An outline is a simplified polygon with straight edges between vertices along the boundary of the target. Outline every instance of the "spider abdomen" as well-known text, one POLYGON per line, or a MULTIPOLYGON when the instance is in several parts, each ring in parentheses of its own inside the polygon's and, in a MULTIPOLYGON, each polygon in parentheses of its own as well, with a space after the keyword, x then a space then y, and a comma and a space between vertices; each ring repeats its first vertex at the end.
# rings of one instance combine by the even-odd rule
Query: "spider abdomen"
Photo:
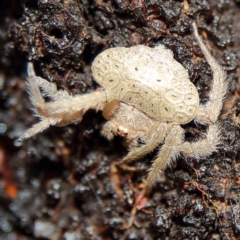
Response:
POLYGON ((111 48, 98 55, 93 62, 92 69, 93 75, 95 79, 106 91, 108 101, 118 100, 135 107, 151 118, 163 122, 175 122, 184 124, 192 120, 196 115, 199 103, 198 93, 194 85, 190 82, 188 74, 184 67, 175 60, 171 51, 161 45, 155 48, 151 48, 143 45, 139 45, 128 48, 121 47, 115 48, 111 48))

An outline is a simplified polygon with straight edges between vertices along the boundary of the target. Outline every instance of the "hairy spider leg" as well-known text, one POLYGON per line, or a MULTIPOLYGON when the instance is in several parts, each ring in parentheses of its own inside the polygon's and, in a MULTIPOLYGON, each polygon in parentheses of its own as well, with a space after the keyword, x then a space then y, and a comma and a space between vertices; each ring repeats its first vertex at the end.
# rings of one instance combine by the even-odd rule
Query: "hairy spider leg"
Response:
POLYGON ((55 84, 47 82, 47 81, 39 77, 36 77, 34 72, 32 63, 28 63, 28 90, 33 106, 33 110, 36 116, 40 117, 41 121, 25 132, 23 136, 18 140, 23 140, 43 131, 51 125, 64 126, 77 121, 81 120, 84 113, 89 109, 95 109, 97 110, 102 109, 107 100, 106 93, 102 90, 96 91, 92 93, 86 94, 79 96, 74 96, 70 95, 65 91, 57 91, 55 84), (45 102, 39 89, 40 87, 43 91, 43 96, 49 96, 53 101, 51 102, 45 102))
POLYGON ((209 97, 209 101, 204 105, 201 105, 199 109, 198 113, 195 119, 196 122, 199 122, 205 124, 211 124, 216 122, 221 111, 223 104, 224 99, 228 88, 228 84, 226 81, 226 74, 222 68, 218 63, 211 55, 209 51, 204 44, 203 41, 199 35, 196 24, 194 22, 192 25, 194 34, 197 41, 207 61, 211 68, 213 75, 213 82, 211 90, 209 97))

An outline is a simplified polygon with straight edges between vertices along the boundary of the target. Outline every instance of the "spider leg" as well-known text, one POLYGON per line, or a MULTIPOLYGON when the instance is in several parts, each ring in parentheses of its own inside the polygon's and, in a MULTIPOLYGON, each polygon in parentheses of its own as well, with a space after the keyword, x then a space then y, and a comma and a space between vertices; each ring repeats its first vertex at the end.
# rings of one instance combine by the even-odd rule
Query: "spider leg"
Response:
POLYGON ((147 189, 151 189, 151 188, 156 181, 159 176, 163 175, 164 171, 167 167, 173 161, 179 156, 179 152, 177 146, 182 143, 183 139, 184 130, 179 126, 175 125, 177 126, 174 126, 166 137, 164 143, 164 144, 159 151, 157 158, 154 160, 152 165, 149 171, 148 176, 146 182, 146 187, 147 189))
POLYGON ((198 113, 195 119, 195 121, 205 124, 209 124, 214 123, 216 122, 221 111, 223 103, 228 86, 228 85, 226 81, 226 75, 224 71, 220 65, 218 63, 211 55, 208 49, 207 49, 198 33, 198 31, 195 23, 193 23, 193 31, 196 39, 207 61, 210 66, 213 73, 213 82, 211 91, 209 96, 209 100, 206 105, 201 105, 199 109, 198 113))
POLYGON ((178 146, 178 151, 185 157, 189 157, 202 158, 206 157, 210 155, 215 151, 217 150, 217 147, 215 147, 219 144, 220 140, 220 129, 217 123, 216 124, 210 125, 205 139, 200 140, 196 142, 184 142, 178 146))
POLYGON ((148 153, 154 150, 159 144, 163 142, 167 134, 168 128, 168 124, 164 123, 157 123, 153 125, 150 131, 152 132, 152 137, 146 143, 146 144, 139 148, 135 147, 131 149, 127 155, 118 163, 119 165, 126 164, 127 164, 142 157, 148 153))
POLYGON ((107 100, 105 92, 100 90, 96 90, 95 92, 89 94, 85 94, 81 96, 74 96, 70 95, 66 92, 62 91, 57 91, 53 84, 48 82, 42 78, 36 77, 33 68, 32 63, 29 63, 28 68, 28 90, 33 106, 33 110, 36 116, 40 117, 41 122, 37 124, 23 135, 20 139, 22 140, 26 138, 30 137, 42 131, 52 125, 64 126, 77 121, 81 120, 84 113, 89 109, 102 109, 107 100), (45 96, 51 95, 50 97, 53 101, 49 102, 45 102, 38 87, 43 88, 43 92, 45 92, 45 96))
MULTIPOLYGON (((38 76, 36 76, 33 67, 33 65, 30 61, 28 64, 28 85, 30 85, 29 89, 39 89, 37 87, 37 86, 41 88, 42 92, 42 94, 44 97, 48 97, 52 100, 56 100, 55 101, 62 98, 67 97, 69 96, 68 92, 61 90, 57 90, 56 84, 49 82, 42 78, 38 76), (34 85, 36 86, 33 86, 34 85)), ((40 94, 40 91, 38 90, 39 92, 40 94)))
POLYGON ((184 142, 183 139, 184 133, 183 129, 179 126, 175 126, 169 133, 165 139, 164 145, 161 148, 157 157, 154 161, 150 169, 146 182, 146 189, 150 189, 157 179, 159 175, 163 174, 164 170, 166 169, 168 165, 178 157, 180 153, 185 157, 192 157, 199 158, 206 157, 213 153, 218 148, 216 147, 220 141, 220 130, 218 124, 210 125, 205 139, 200 140, 196 142, 184 142))
POLYGON ((34 125, 23 134, 19 139, 19 141, 21 141, 25 139, 29 138, 40 132, 41 132, 49 127, 51 126, 49 125, 55 125, 57 120, 58 119, 42 119, 40 122, 34 125))

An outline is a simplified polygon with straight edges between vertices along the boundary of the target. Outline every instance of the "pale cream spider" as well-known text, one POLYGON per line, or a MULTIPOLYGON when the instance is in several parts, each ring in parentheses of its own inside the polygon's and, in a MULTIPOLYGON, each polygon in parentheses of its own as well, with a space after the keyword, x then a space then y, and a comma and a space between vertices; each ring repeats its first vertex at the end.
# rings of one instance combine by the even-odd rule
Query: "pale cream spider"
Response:
POLYGON ((64 126, 80 120, 86 111, 90 109, 102 110, 104 117, 108 120, 102 129, 102 134, 110 140, 116 135, 120 135, 126 139, 129 146, 129 153, 122 159, 121 164, 127 164, 142 157, 160 145, 163 144, 149 171, 145 186, 150 188, 170 163, 176 159, 180 154, 186 157, 192 157, 199 158, 208 156, 215 151, 220 141, 220 130, 217 122, 222 106, 227 87, 226 76, 221 67, 208 51, 198 34, 197 28, 194 22, 193 31, 199 45, 213 72, 213 83, 208 102, 204 105, 199 104, 199 96, 196 88, 190 81, 186 69, 174 59, 172 51, 161 45, 154 48, 139 45, 128 48, 123 47, 111 48, 103 52, 96 57, 92 65, 92 71, 94 79, 101 86, 94 92, 89 94, 73 96, 62 90, 57 91, 56 85, 51 83, 35 75, 31 62, 28 66, 28 89, 34 109, 35 114, 42 120, 24 133, 21 139, 28 138, 47 128, 51 125, 64 126), (193 120, 209 126, 205 139, 194 142, 184 142, 184 129, 179 125, 188 123, 193 120), (42 95, 50 98, 52 102, 45 102, 38 88, 42 88, 42 95), (144 143, 141 147, 136 146, 139 139, 144 143))

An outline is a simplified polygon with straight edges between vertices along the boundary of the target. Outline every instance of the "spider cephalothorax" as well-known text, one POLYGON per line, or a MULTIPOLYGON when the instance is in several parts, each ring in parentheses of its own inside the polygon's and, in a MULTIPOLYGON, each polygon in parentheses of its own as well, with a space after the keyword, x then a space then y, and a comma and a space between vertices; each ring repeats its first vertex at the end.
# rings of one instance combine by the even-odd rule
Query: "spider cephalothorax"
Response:
POLYGON ((102 134, 110 140, 116 135, 124 137, 129 145, 129 152, 121 162, 125 164, 140 158, 161 144, 163 144, 149 171, 146 183, 146 187, 151 187, 158 177, 168 165, 172 161, 180 154, 191 157, 206 157, 216 150, 216 147, 220 140, 220 134, 217 122, 227 88, 225 73, 206 48, 198 34, 196 25, 193 24, 194 34, 213 72, 213 84, 207 105, 200 105, 198 93, 194 85, 190 82, 188 74, 181 64, 174 60, 172 52, 161 45, 154 48, 139 45, 128 48, 121 47, 108 49, 97 56, 92 65, 93 78, 101 87, 92 93, 79 96, 72 96, 64 91, 57 91, 56 86, 35 75, 31 62, 28 67, 28 79, 29 91, 35 112, 42 120, 23 135, 22 139, 28 138, 52 125, 63 126, 80 120, 85 112, 89 109, 102 110, 104 117, 108 120, 102 129, 102 134), (193 143, 184 141, 184 129, 179 125, 188 123, 193 120, 209 126, 205 139, 193 143), (46 103, 38 89, 41 88, 44 96, 48 96, 52 101, 46 103), (145 143, 140 147, 136 146, 139 138, 145 143))

